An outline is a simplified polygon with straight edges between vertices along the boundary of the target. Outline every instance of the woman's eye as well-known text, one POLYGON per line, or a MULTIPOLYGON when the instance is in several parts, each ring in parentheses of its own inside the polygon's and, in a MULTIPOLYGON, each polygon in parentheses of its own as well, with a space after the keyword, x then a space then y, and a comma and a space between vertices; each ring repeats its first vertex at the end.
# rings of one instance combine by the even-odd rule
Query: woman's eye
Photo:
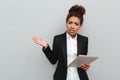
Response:
POLYGON ((72 24, 72 22, 68 22, 68 24, 72 24))
POLYGON ((76 26, 79 26, 79 23, 75 23, 76 26))

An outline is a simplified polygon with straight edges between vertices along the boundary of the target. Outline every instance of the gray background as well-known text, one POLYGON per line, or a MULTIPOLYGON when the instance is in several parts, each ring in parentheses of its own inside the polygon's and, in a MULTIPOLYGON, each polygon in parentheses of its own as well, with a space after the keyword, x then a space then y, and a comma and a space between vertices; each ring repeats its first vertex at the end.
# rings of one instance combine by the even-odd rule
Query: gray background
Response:
POLYGON ((42 47, 33 43, 32 39, 32 36, 37 36, 41 38, 44 38, 52 47, 52 43, 54 35, 62 33, 66 31, 65 22, 66 16, 70 7, 75 4, 79 4, 83 5, 86 9, 87 12, 85 16, 85 21, 82 28, 79 32, 80 34, 85 35, 89 37, 89 48, 88 55, 94 55, 100 57, 97 61, 91 64, 91 67, 87 72, 89 76, 90 80, 120 80, 120 70, 119 72, 120 64, 119 60, 120 56, 120 14, 120 0, 0 0, 0 80, 52 80, 52 78, 56 65, 51 65, 47 59, 46 58, 42 51, 42 47))

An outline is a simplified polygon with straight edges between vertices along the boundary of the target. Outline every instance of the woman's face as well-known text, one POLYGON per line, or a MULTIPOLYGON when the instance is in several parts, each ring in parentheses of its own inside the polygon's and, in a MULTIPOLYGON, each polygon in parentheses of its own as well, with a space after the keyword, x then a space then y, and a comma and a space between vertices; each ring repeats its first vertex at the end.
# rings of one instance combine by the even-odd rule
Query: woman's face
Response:
POLYGON ((81 27, 80 23, 80 19, 77 17, 73 16, 71 17, 70 17, 66 23, 67 31, 69 35, 73 38, 77 35, 76 34, 80 28, 81 27))

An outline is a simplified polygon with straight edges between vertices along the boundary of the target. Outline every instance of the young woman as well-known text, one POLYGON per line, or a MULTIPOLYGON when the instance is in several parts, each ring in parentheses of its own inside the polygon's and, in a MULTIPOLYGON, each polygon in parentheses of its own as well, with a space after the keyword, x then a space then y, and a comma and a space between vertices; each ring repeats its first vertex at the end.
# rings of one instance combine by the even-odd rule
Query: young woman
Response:
POLYGON ((65 32, 61 34, 57 35, 54 38, 52 51, 51 49, 46 41, 42 39, 40 39, 36 37, 32 37, 33 41, 37 44, 43 46, 43 51, 49 61, 53 64, 55 64, 58 60, 58 64, 56 70, 54 74, 53 80, 89 80, 87 75, 86 71, 90 66, 90 65, 86 63, 87 64, 81 64, 80 67, 77 68, 73 67, 67 67, 69 63, 73 60, 79 55, 87 55, 88 45, 88 37, 84 36, 81 35, 77 33, 78 31, 81 27, 83 23, 83 18, 84 20, 83 16, 85 13, 85 8, 83 6, 77 5, 75 5, 71 7, 67 16, 66 21, 66 25, 67 29, 66 32, 65 32))

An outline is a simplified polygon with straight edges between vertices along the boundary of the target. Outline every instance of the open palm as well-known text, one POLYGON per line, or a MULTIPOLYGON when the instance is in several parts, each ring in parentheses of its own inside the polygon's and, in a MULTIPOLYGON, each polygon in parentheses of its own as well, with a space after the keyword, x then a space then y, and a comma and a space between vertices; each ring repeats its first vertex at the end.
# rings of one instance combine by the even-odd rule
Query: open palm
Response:
POLYGON ((42 39, 37 38, 39 37, 33 36, 32 39, 35 43, 40 45, 46 48, 48 47, 48 45, 46 41, 42 39))

